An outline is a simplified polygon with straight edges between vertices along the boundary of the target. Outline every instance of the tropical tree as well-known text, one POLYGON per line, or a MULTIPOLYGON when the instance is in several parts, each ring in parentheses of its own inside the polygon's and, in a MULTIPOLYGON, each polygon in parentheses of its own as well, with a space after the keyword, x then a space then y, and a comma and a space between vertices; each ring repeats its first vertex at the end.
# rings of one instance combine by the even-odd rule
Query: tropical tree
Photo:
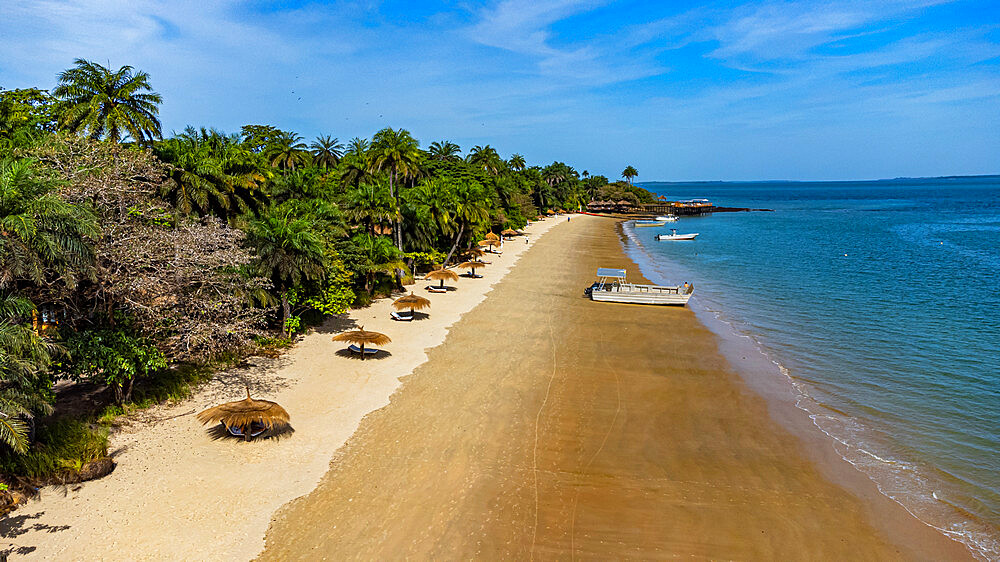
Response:
POLYGON ((21 323, 34 309, 33 305, 26 299, 4 294, 0 296, 0 442, 20 453, 26 452, 28 445, 29 422, 33 412, 47 412, 51 409, 43 394, 49 389, 50 383, 46 375, 55 353, 59 351, 58 347, 42 339, 29 327, 21 323))
POLYGON ((284 170, 286 173, 309 163, 312 157, 307 147, 302 141, 302 137, 294 133, 282 131, 265 149, 264 155, 272 166, 284 170))
POLYGON ((467 158, 468 162, 477 168, 483 170, 489 174, 493 175, 497 175, 503 167, 505 163, 494 148, 488 145, 482 146, 477 145, 471 149, 467 158))
MULTIPOLYGON (((376 133, 372 142, 370 164, 373 170, 386 173, 389 179, 389 188, 391 196, 398 202, 398 196, 396 185, 400 179, 415 179, 420 171, 419 163, 420 155, 417 142, 407 130, 399 129, 385 128, 376 133)), ((398 218, 395 227, 395 232, 397 248, 402 250, 402 238, 398 218)))
POLYGON ((387 186, 363 184, 356 189, 348 193, 345 209, 345 213, 348 219, 356 224, 360 225, 372 236, 376 235, 375 226, 385 223, 390 223, 397 218, 398 213, 396 203, 389 192, 387 186))
POLYGON ((633 167, 629 164, 623 171, 621 175, 631 186, 632 184, 632 179, 638 175, 638 171, 633 167))
POLYGON ((433 159, 443 161, 452 161, 459 160, 461 149, 458 145, 449 141, 440 142, 436 141, 430 144, 429 147, 428 152, 433 159))
POLYGON ((433 248, 440 237, 452 235, 455 227, 453 216, 455 208, 455 194, 456 184, 445 176, 426 179, 405 194, 405 203, 413 212, 413 216, 417 218, 413 227, 413 233, 420 243, 433 248))
POLYGON ((124 65, 114 72, 99 64, 82 59, 75 59, 73 68, 64 71, 58 75, 59 84, 51 93, 62 102, 61 123, 72 132, 85 132, 95 140, 104 137, 117 144, 126 134, 139 143, 146 143, 161 136, 161 126, 158 117, 158 106, 162 101, 161 96, 153 91, 149 83, 149 74, 124 65))
POLYGON ((249 223, 248 240, 257 251, 257 265, 260 275, 270 278, 280 297, 282 308, 282 326, 286 328, 291 314, 291 305, 289 299, 289 290, 300 285, 305 281, 321 280, 326 270, 326 252, 322 238, 315 232, 311 221, 293 216, 291 212, 270 207, 260 218, 249 223))
POLYGON ((523 171, 526 167, 526 163, 525 159, 522 155, 514 153, 508 161, 508 165, 511 170, 518 171, 523 171))
POLYGON ((313 163, 324 169, 332 168, 338 164, 343 155, 344 147, 336 138, 335 139, 328 135, 324 136, 318 136, 314 142, 308 147, 312 150, 313 158, 313 163))
POLYGON ((466 232, 471 232, 475 227, 488 221, 490 216, 490 202, 482 185, 477 183, 469 183, 456 186, 453 214, 454 220, 458 227, 453 243, 443 265, 448 263, 466 232))
POLYGON ((395 271, 403 268, 407 265, 401 260, 401 253, 394 245, 390 238, 383 236, 373 236, 367 233, 357 233, 352 237, 351 241, 355 247, 357 255, 362 258, 356 265, 365 278, 365 290, 371 292, 377 274, 390 274, 395 271))
POLYGON ((370 146, 370 144, 368 140, 358 137, 354 137, 349 142, 347 146, 347 154, 353 155, 361 160, 365 160, 370 146))
POLYGON ((0 161, 0 288, 8 287, 20 279, 38 285, 59 281, 72 288, 80 276, 90 276, 92 272, 93 256, 92 240, 100 234, 92 213, 82 208, 68 203, 54 192, 59 183, 40 170, 36 161, 29 159, 0 161))
POLYGON ((213 214, 225 217, 255 209, 263 199, 260 189, 269 178, 270 172, 265 169, 259 155, 254 153, 237 135, 226 135, 218 131, 188 127, 182 134, 157 143, 154 151, 160 159, 172 165, 170 176, 172 181, 161 194, 174 204, 179 211, 186 214, 196 213, 200 215, 213 214))

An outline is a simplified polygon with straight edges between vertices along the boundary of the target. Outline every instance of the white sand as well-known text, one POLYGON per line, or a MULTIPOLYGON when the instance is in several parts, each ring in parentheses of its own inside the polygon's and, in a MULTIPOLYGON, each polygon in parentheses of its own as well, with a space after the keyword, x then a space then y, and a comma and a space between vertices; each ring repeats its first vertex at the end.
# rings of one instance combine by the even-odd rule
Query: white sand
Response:
MULTIPOLYGON (((11 559, 97 560, 102 559, 155 560, 233 560, 254 558, 263 548, 265 535, 273 513, 284 504, 315 489, 339 449, 349 439, 365 415, 388 404, 401 379, 426 360, 426 350, 443 343, 450 327, 465 313, 480 303, 529 246, 521 237, 505 243, 502 255, 486 255, 483 259, 491 262, 481 279, 460 279, 449 294, 429 294, 421 281, 410 288, 432 300, 428 318, 407 323, 391 321, 389 298, 333 321, 302 339, 288 354, 277 360, 257 360, 258 367, 222 373, 183 403, 157 407, 143 413, 110 440, 118 465, 114 473, 102 479, 64 488, 48 487, 39 498, 4 518, 4 542, 12 549, 11 559), (255 397, 277 401, 289 411, 295 432, 289 436, 248 443, 233 439, 213 440, 193 414, 211 405, 244 397, 244 382, 252 387, 255 397), (394 341, 385 348, 392 356, 362 361, 334 354, 345 346, 331 341, 331 335, 351 325, 352 320, 363 327, 388 334, 394 341)), ((566 219, 556 217, 528 226, 531 241, 566 219)))

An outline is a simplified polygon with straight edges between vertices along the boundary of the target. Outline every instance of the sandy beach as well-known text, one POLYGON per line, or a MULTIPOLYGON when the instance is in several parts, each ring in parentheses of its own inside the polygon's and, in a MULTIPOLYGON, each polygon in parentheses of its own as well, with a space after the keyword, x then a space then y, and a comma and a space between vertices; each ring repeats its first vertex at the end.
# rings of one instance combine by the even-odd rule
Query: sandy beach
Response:
POLYGON ((469 313, 394 396, 390 406, 370 414, 334 461, 318 489, 282 509, 269 532, 262 560, 323 559, 597 559, 694 557, 699 559, 934 560, 970 558, 964 548, 910 518, 900 507, 882 498, 877 510, 824 476, 802 451, 802 442, 771 420, 765 400, 750 392, 719 354, 716 340, 688 309, 594 303, 582 295, 597 266, 630 268, 630 278, 639 278, 636 267, 624 257, 612 220, 584 217, 542 239, 481 306, 469 313), (909 522, 894 528, 872 515, 896 520, 909 522))
POLYGON ((637 268, 623 255, 614 220, 580 216, 571 221, 553 219, 530 226, 531 246, 518 239, 508 244, 478 280, 461 279, 450 294, 431 296, 430 317, 408 324, 392 323, 385 300, 311 333, 283 358, 224 373, 189 401, 153 410, 112 439, 119 466, 108 478, 65 489, 51 489, 3 521, 4 540, 25 559, 241 560, 344 559, 516 559, 633 558, 945 560, 969 558, 965 548, 917 522, 889 525, 878 517, 903 520, 908 514, 887 500, 864 498, 831 481, 803 450, 802 440, 772 421, 766 401, 748 389, 719 353, 716 339, 688 309, 594 303, 582 295, 597 266, 628 267, 630 278, 639 278, 637 268), (240 398, 244 381, 260 396, 280 402, 291 414, 294 434, 260 442, 213 440, 192 414, 213 403, 240 398), (329 335, 356 324, 391 335, 388 357, 363 362, 340 355, 329 335))
MULTIPOLYGON (((364 415, 387 404, 403 378, 427 359, 426 350, 443 343, 450 327, 485 298, 491 287, 497 284, 530 246, 521 237, 505 244, 502 255, 486 255, 482 259, 491 262, 482 279, 463 279, 451 284, 459 289, 439 296, 426 293, 423 281, 409 288, 433 301, 427 317, 406 324, 390 320, 391 300, 385 299, 332 321, 302 339, 290 352, 275 360, 256 357, 245 367, 224 372, 180 404, 157 407, 136 415, 128 425, 112 436, 110 450, 119 464, 112 474, 102 479, 64 488, 50 487, 41 490, 40 497, 0 521, 4 550, 10 550, 12 559, 43 560, 247 560, 260 553, 272 514, 284 504, 313 490, 329 467, 331 458, 355 431, 364 415), (249 385, 255 396, 276 401, 289 411, 294 433, 275 439, 246 443, 233 439, 214 440, 193 414, 215 404, 245 397, 244 385, 249 385), (343 355, 344 344, 330 342, 331 334, 360 325, 389 335, 394 341, 385 348, 392 355, 376 360, 361 361, 343 355)), ((531 244, 551 228, 565 225, 551 219, 527 226, 531 244)))

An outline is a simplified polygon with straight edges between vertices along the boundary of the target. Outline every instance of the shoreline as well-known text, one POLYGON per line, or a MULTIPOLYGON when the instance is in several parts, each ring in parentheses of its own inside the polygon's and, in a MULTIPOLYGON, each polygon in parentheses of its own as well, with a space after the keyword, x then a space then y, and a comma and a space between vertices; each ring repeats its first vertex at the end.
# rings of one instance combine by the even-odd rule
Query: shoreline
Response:
POLYGON ((591 280, 593 263, 629 259, 614 238, 613 221, 590 217, 563 231, 558 241, 545 239, 483 305, 470 312, 393 396, 390 405, 369 414, 314 491, 283 507, 269 530, 263 560, 322 555, 333 557, 560 557, 568 552, 592 557, 687 555, 715 558, 847 558, 861 553, 883 559, 970 559, 965 547, 927 527, 899 530, 873 521, 870 499, 832 482, 803 449, 801 439, 776 423, 765 400, 749 389, 719 352, 717 338, 689 310, 594 303, 576 296, 591 280), (661 321, 678 331, 674 349, 663 349, 661 321), (486 336, 488 328, 507 335, 499 342, 486 336))
MULTIPOLYGON (((910 507, 883 489, 884 483, 854 464, 837 446, 847 446, 825 430, 813 418, 819 414, 803 404, 802 400, 815 401, 807 392, 799 388, 781 362, 771 356, 761 343, 751 336, 740 333, 731 321, 723 318, 725 313, 695 301, 688 305, 699 319, 717 338, 720 352, 740 375, 744 383, 767 402, 770 415, 781 427, 797 437, 802 445, 802 450, 826 478, 863 499, 867 516, 891 536, 910 542, 917 551, 938 549, 941 538, 960 546, 966 558, 990 557, 979 544, 962 539, 962 534, 933 524, 912 511, 910 507), (933 531, 933 535, 927 535, 926 530, 933 531)), ((620 226, 622 249, 641 272, 647 267, 655 270, 652 255, 623 222, 620 226)), ((974 525, 977 532, 990 531, 987 523, 968 514, 962 522, 974 525)), ((824 408, 821 403, 813 403, 814 407, 824 408)))
MULTIPOLYGON (((483 257, 492 262, 483 279, 457 281, 458 290, 445 295, 428 295, 433 303, 428 317, 408 323, 393 322, 389 315, 392 299, 380 299, 368 306, 334 318, 300 339, 290 351, 275 359, 253 358, 242 367, 221 372, 179 404, 163 404, 138 413, 113 434, 109 448, 119 464, 115 471, 101 479, 65 487, 48 486, 35 498, 0 521, 0 529, 13 559, 101 559, 124 554, 131 559, 183 559, 216 560, 251 559, 264 548, 264 537, 273 513, 286 503, 313 490, 327 471, 331 460, 368 413, 387 405, 404 377, 427 360, 427 351, 441 344, 462 315, 479 305, 527 250, 560 221, 535 222, 527 227, 529 245, 519 238, 505 244, 504 254, 483 257), (276 401, 290 412, 293 434, 249 443, 234 439, 216 440, 192 415, 209 406, 244 397, 244 384, 249 385, 255 397, 276 401), (359 325, 389 334, 395 341, 384 348, 392 354, 383 359, 362 362, 336 354, 346 346, 329 340, 333 334, 359 325)), ((422 281, 406 289, 425 294, 422 281)))

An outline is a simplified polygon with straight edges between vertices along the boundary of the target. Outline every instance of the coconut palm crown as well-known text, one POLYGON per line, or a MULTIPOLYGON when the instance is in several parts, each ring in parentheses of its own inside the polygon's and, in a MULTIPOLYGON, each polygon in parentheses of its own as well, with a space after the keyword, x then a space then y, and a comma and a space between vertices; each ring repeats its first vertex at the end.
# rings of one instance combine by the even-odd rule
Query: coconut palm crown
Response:
POLYGON ((162 101, 161 95, 152 91, 148 74, 126 65, 115 71, 96 63, 82 59, 76 59, 73 67, 58 75, 59 84, 51 93, 62 102, 61 124, 72 132, 85 132, 95 140, 104 137, 116 144, 127 135, 141 144, 161 137, 161 126, 158 116, 158 106, 162 101))

